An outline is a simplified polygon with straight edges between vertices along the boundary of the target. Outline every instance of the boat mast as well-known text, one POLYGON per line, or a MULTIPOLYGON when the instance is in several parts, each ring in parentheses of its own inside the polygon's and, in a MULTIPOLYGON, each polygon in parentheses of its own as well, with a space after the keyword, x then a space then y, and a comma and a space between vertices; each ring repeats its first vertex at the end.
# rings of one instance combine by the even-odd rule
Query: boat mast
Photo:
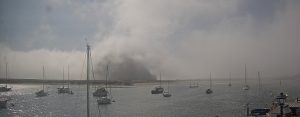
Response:
POLYGON ((260 72, 258 72, 258 76, 259 84, 259 90, 261 90, 261 81, 260 72))
POLYGON ((212 87, 212 82, 211 75, 211 71, 210 73, 210 90, 212 87))
POLYGON ((168 82, 168 93, 169 91, 169 80, 168 82))
POLYGON ((68 66, 68 89, 70 85, 69 76, 69 64, 68 66))
POLYGON ((7 88, 8 76, 8 71, 7 66, 8 68, 8 63, 6 61, 6 86, 7 88))
POLYGON ((161 71, 160 73, 160 88, 161 86, 161 71))
POLYGON ((105 84, 106 90, 108 87, 107 88, 108 81, 107 83, 108 77, 108 75, 109 69, 107 64, 106 69, 106 73, 107 71, 106 76, 106 80, 105 84))
POLYGON ((247 84, 247 79, 246 78, 247 78, 246 65, 245 63, 245 84, 246 86, 247 84))
MULTIPOLYGON (((110 72, 108 71, 110 71, 109 66, 109 64, 107 64, 107 76, 106 83, 107 81, 110 76, 110 72)), ((109 89, 110 99, 112 97, 111 90, 111 83, 108 85, 110 86, 109 89)))
POLYGON ((90 117, 89 102, 89 73, 90 69, 89 66, 90 52, 90 47, 87 43, 87 117, 90 117))
POLYGON ((64 65, 63 67, 63 86, 62 86, 64 89, 64 82, 65 84, 64 75, 64 65))
POLYGON ((229 72, 229 81, 230 83, 229 84, 231 85, 231 72, 229 72))
POLYGON ((45 78, 44 67, 43 65, 43 73, 42 71, 43 77, 43 92, 44 90, 44 84, 45 80, 44 82, 45 78))

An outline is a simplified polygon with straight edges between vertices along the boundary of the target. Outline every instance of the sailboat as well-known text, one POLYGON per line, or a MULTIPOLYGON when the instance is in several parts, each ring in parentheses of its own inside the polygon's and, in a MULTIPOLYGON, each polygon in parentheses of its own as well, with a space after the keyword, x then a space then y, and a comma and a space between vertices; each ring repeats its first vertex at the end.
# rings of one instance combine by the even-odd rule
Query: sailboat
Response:
POLYGON ((72 92, 69 87, 70 86, 69 79, 69 65, 68 67, 68 87, 65 87, 64 73, 64 67, 63 70, 63 86, 59 88, 58 89, 58 94, 62 94, 66 93, 69 94, 73 94, 73 90, 72 92))
POLYGON ((43 67, 43 73, 42 71, 43 75, 43 84, 42 85, 43 89, 35 93, 37 97, 41 97, 49 95, 47 94, 49 93, 45 92, 44 88, 44 84, 45 76, 44 65, 43 67))
MULTIPOLYGON (((93 96, 96 97, 104 97, 108 96, 109 92, 107 90, 107 83, 108 73, 106 74, 106 78, 105 81, 106 79, 105 86, 106 87, 102 87, 95 90, 97 91, 93 92, 93 96)), ((109 69, 107 65, 107 72, 108 70, 109 69)))
POLYGON ((247 77, 246 64, 245 65, 245 86, 244 84, 243 90, 249 90, 250 88, 247 83, 247 77))
POLYGON ((229 74, 229 82, 228 86, 231 87, 232 86, 231 81, 231 71, 229 74))
POLYGON ((8 79, 8 68, 7 70, 8 63, 6 63, 6 77, 5 78, 6 84, 3 86, 4 85, 0 86, 0 92, 4 92, 11 91, 12 88, 8 87, 7 83, 8 79))
POLYGON ((151 94, 159 94, 163 93, 164 89, 161 85, 161 72, 160 74, 160 85, 155 87, 153 87, 155 88, 151 90, 151 94))
POLYGON ((103 96, 100 96, 98 100, 97 101, 99 105, 106 104, 111 104, 112 100, 111 102, 111 95, 108 94, 110 93, 106 90, 107 88, 107 82, 109 75, 109 66, 107 65, 106 69, 107 67, 106 71, 107 69, 106 78, 106 88, 104 90, 103 96))
POLYGON ((210 73, 210 88, 206 90, 206 94, 210 94, 213 93, 212 89, 212 85, 211 72, 210 73))
POLYGON ((163 94, 164 97, 171 97, 172 96, 170 92, 169 91, 169 81, 167 84, 167 91, 164 91, 163 94))
POLYGON ((68 94, 74 94, 72 90, 70 88, 70 79, 69 68, 69 64, 68 67, 68 85, 67 90, 68 88, 68 94))

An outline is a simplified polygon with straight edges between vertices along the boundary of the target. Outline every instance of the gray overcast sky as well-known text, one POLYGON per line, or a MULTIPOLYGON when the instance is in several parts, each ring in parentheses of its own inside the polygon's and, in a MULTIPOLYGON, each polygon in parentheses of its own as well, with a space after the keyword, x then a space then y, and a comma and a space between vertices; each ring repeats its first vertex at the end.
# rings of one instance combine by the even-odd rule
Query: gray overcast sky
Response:
POLYGON ((95 64, 105 63, 107 58, 116 63, 124 61, 124 56, 142 64, 153 74, 157 74, 161 70, 167 79, 196 78, 207 78, 211 71, 215 77, 227 77, 230 71, 234 77, 243 77, 243 65, 247 63, 249 77, 255 77, 257 71, 261 71, 265 77, 273 77, 292 76, 300 74, 300 38, 300 6, 300 1, 294 0, 189 0, 85 0, 0 0, 0 55, 1 65, 0 77, 4 75, 4 64, 6 60, 9 64, 11 77, 22 78, 40 77, 40 70, 42 65, 47 66, 50 78, 59 78, 62 67, 71 64, 73 79, 79 79, 82 68, 85 46, 84 38, 87 38, 92 45, 95 64))

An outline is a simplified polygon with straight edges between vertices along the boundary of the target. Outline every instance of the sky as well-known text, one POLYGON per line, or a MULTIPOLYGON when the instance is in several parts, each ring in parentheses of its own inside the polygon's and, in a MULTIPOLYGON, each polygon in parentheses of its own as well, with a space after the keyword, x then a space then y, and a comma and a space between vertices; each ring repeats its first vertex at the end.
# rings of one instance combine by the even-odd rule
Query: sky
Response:
POLYGON ((255 79, 259 70, 262 77, 271 78, 287 78, 300 76, 300 38, 300 0, 294 0, 177 0, 58 0, 0 0, 0 77, 5 77, 5 64, 8 63, 8 78, 42 78, 42 66, 46 67, 46 75, 48 79, 61 79, 63 70, 67 70, 68 65, 70 69, 71 79, 83 79, 85 66, 86 39, 92 48, 93 67, 96 74, 96 79, 103 79, 105 75, 106 64, 110 64, 111 77, 118 79, 122 77, 137 79, 151 79, 162 73, 163 79, 207 79, 212 71, 212 78, 228 78, 230 71, 233 78, 242 78, 244 74, 244 66, 247 65, 247 76, 255 79))

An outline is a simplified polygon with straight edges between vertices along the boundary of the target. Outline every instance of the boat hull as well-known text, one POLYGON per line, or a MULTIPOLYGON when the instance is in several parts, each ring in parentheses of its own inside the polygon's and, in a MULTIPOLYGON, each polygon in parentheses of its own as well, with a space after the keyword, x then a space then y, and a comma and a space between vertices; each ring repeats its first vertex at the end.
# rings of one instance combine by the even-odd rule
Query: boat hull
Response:
POLYGON ((160 87, 155 87, 155 89, 151 90, 151 94, 160 94, 164 92, 164 88, 160 87))
POLYGON ((7 107, 7 103, 8 99, 4 98, 0 98, 0 108, 6 108, 7 107))
POLYGON ((210 89, 207 89, 206 92, 206 94, 210 94, 214 92, 210 89))
POLYGON ((0 87, 0 92, 4 92, 11 91, 12 88, 4 87, 0 87))
POLYGON ((58 88, 58 94, 65 94, 63 93, 72 94, 74 93, 68 88, 58 88))
POLYGON ((99 106, 100 105, 111 104, 111 99, 110 99, 106 97, 102 97, 97 100, 99 106))
POLYGON ((97 89, 94 93, 93 91, 93 96, 96 97, 104 97, 108 96, 108 91, 104 88, 99 88, 101 89, 97 89))
POLYGON ((163 96, 166 97, 170 97, 173 96, 169 93, 163 93, 163 96))
POLYGON ((48 95, 48 93, 43 90, 41 90, 35 93, 37 97, 43 97, 48 95))
POLYGON ((249 90, 251 88, 247 85, 246 84, 243 88, 243 90, 249 90))

